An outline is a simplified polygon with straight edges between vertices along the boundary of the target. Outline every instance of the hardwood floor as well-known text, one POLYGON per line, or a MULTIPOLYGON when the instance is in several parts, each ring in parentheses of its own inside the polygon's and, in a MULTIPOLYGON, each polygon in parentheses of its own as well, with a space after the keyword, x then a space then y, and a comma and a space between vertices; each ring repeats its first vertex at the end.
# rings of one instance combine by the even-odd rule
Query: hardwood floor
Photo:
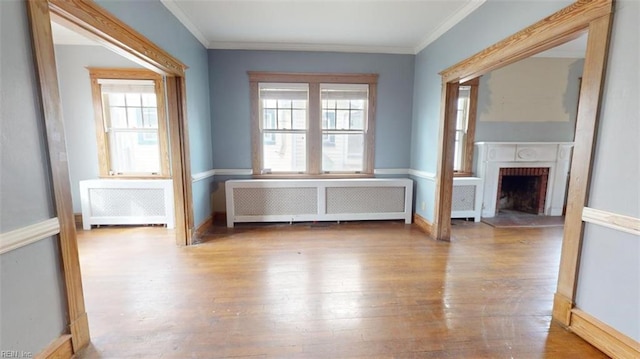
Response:
POLYGON ((557 280, 562 228, 498 229, 479 223, 455 221, 452 243, 437 242, 426 237, 415 227, 396 222, 302 225, 239 226, 232 230, 220 227, 206 235, 201 244, 182 248, 175 246, 171 231, 161 228, 126 228, 79 231, 80 258, 92 343, 78 358, 219 358, 223 357, 320 358, 607 358, 603 354, 573 334, 550 322, 553 295, 557 280))

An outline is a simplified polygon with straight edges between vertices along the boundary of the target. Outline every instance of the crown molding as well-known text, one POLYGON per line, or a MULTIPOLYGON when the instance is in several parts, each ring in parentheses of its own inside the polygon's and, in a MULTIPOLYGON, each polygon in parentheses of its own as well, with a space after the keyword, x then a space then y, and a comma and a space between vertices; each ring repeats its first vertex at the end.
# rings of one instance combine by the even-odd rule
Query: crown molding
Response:
POLYGON ((414 54, 414 49, 410 47, 371 46, 330 44, 316 44, 294 43, 262 42, 229 42, 213 41, 208 44, 208 49, 244 50, 300 51, 335 52, 362 53, 402 54, 414 54))
POLYGON ((196 25, 191 22, 191 21, 178 5, 176 0, 160 0, 163 5, 180 21, 199 42, 207 49, 208 41, 206 38, 196 25))
POLYGON ((473 0, 464 6, 458 11, 449 17, 436 28, 436 30, 427 35, 413 50, 413 54, 417 54, 425 48, 430 44, 436 40, 446 32, 452 28, 462 20, 486 2, 486 0, 473 0))

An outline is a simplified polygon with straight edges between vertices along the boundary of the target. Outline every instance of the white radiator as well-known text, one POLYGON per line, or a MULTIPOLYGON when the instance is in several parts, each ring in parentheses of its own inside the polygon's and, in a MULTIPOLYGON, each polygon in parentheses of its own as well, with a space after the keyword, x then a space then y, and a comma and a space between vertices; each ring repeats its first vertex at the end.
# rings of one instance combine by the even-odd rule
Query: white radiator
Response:
POLYGON ((122 224, 126 225, 147 224, 164 224, 169 228, 175 228, 175 223, 172 180, 138 180, 116 179, 100 179, 79 181, 82 210, 83 230, 90 230, 92 225, 111 225, 122 224))
POLYGON ((479 222, 481 218, 482 204, 482 200, 483 196, 482 191, 483 187, 481 178, 473 177, 454 177, 453 181, 452 200, 452 213, 451 218, 469 218, 473 217, 475 222, 479 222))
POLYGON ((296 180, 230 180, 226 182, 226 198, 227 226, 232 228, 235 222, 274 222, 319 221, 371 220, 392 219, 404 219, 406 223, 411 223, 413 190, 413 181, 405 178, 395 179, 379 179, 348 179, 344 180, 330 179, 296 180))

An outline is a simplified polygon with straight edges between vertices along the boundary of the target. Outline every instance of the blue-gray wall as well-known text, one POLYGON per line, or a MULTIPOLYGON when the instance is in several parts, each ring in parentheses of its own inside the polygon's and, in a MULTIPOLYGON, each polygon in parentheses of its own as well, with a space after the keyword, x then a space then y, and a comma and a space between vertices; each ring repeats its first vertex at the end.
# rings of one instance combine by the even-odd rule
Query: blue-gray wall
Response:
POLYGON ((79 181, 99 178, 98 153, 90 77, 87 67, 110 67, 137 68, 141 66, 101 46, 55 45, 55 51, 59 85, 63 108, 65 131, 68 153, 72 200, 74 213, 81 213, 81 201, 79 191, 79 181))
MULTIPOLYGON (((577 113, 580 79, 583 73, 584 59, 571 59, 571 65, 566 69, 567 85, 562 99, 564 108, 568 115, 569 121, 540 121, 536 122, 500 121, 482 121, 480 113, 493 106, 497 106, 501 104, 491 102, 489 81, 492 73, 485 74, 480 78, 478 98, 478 120, 476 124, 475 141, 512 142, 573 142, 577 113)), ((545 61, 543 65, 560 67, 564 69, 564 59, 538 59, 545 61), (563 62, 558 64, 559 60, 563 62)), ((514 80, 512 84, 513 88, 527 86, 514 80)), ((512 87, 507 86, 505 91, 509 91, 512 87)), ((524 78, 529 78, 523 73, 524 78)))
MULTIPOLYGON (((209 95, 209 68, 206 49, 167 9, 159 0, 131 1, 109 0, 96 0, 97 3, 189 67, 186 74, 187 110, 191 163, 191 169, 194 174, 212 169, 213 157, 209 95)), ((193 183, 193 194, 195 222, 196 226, 206 220, 211 213, 210 202, 211 178, 193 183)))
POLYGON ((437 162, 441 92, 441 77, 437 74, 443 70, 553 13, 571 3, 571 1, 507 1, 489 0, 418 54, 415 59, 415 71, 411 150, 411 169, 426 173, 424 177, 415 176, 416 192, 416 213, 433 222, 435 182, 431 177, 436 171, 437 162), (424 201, 425 209, 421 209, 424 201))
POLYGON ((231 169, 251 169, 250 112, 250 97, 247 71, 309 72, 314 73, 378 73, 379 77, 376 115, 375 168, 408 168, 409 166, 414 57, 409 55, 277 51, 209 50, 210 83, 214 168, 231 169))
MULTIPOLYGON (((640 3, 634 0, 616 1, 609 56, 604 88, 588 205, 590 207, 633 217, 640 218, 640 104, 640 25, 640 3)), ((581 258, 576 301, 576 306, 639 342, 640 339, 640 237, 591 224, 586 224, 581 258)))
MULTIPOLYGON (((44 127, 33 58, 25 3, 21 1, 0 1, 0 127, 0 234, 44 221, 55 216, 49 173, 48 157, 45 144, 44 127)), ((0 351, 11 350, 30 352, 34 356, 67 330, 66 299, 57 237, 45 239, 0 255, 0 351)))

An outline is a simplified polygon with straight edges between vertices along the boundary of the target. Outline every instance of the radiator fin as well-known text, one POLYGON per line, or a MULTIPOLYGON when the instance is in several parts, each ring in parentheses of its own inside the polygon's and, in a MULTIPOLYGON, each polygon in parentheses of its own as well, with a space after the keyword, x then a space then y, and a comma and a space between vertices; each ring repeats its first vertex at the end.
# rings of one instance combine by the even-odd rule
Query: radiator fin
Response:
POLYGON ((476 185, 460 185, 453 187, 452 198, 452 211, 470 211, 474 210, 475 206, 475 197, 476 185))
POLYGON ((302 187, 300 188, 235 188, 233 191, 233 197, 235 209, 235 215, 241 216, 264 215, 290 215, 313 214, 317 213, 317 191, 315 187, 302 187))
POLYGON ((328 187, 326 191, 327 214, 354 213, 377 213, 404 212, 405 208, 405 187, 328 187))
POLYGON ((164 190, 160 188, 141 189, 135 188, 128 189, 124 188, 90 188, 89 191, 91 216, 96 217, 115 217, 138 216, 166 216, 164 190))

